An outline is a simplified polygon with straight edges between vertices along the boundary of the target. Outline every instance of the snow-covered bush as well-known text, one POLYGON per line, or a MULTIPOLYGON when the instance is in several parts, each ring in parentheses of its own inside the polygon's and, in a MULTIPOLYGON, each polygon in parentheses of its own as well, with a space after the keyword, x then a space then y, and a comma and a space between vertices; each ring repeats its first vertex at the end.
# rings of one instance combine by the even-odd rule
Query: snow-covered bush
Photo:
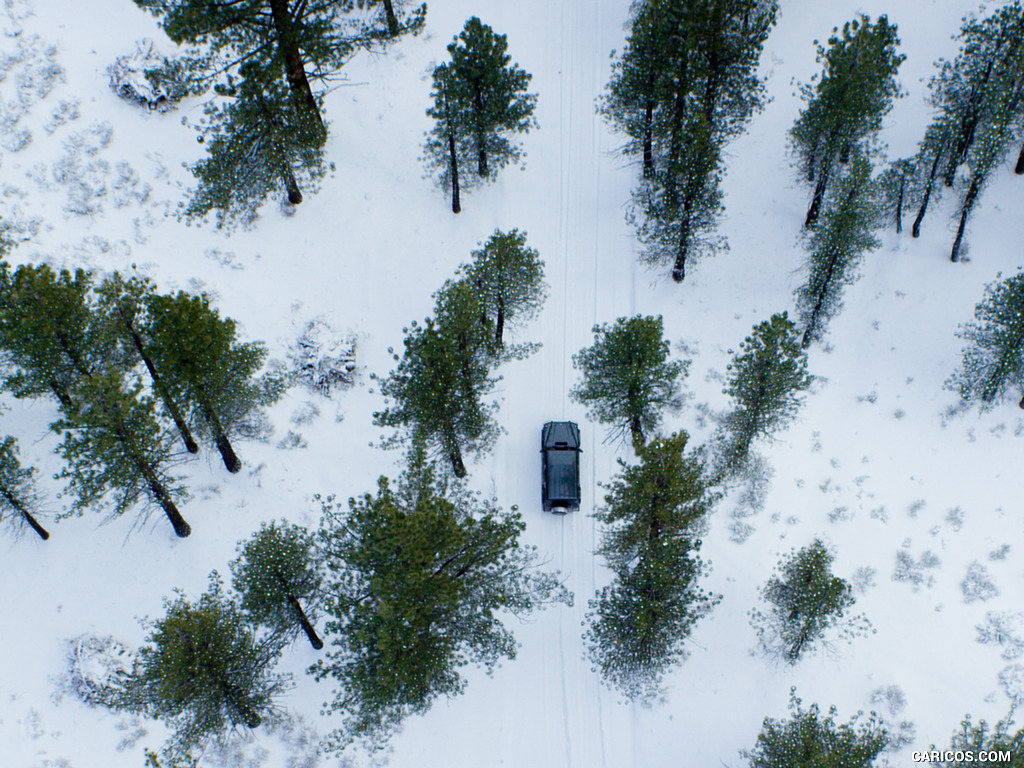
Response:
POLYGON ((103 637, 92 635, 83 635, 68 641, 69 681, 71 692, 85 703, 95 706, 117 707, 124 703, 127 693, 127 683, 131 679, 135 653, 111 637, 103 637))
POLYGON ((1022 614, 1014 612, 1001 612, 989 611, 986 616, 986 621, 984 625, 975 625, 978 633, 977 642, 984 644, 997 644, 1002 647, 1002 657, 1007 660, 1012 660, 1019 657, 1024 650, 1024 643, 1015 631, 1022 614))
POLYGON ((351 386, 354 382, 356 367, 356 343, 353 337, 339 337, 323 319, 317 318, 308 323, 290 353, 294 368, 296 379, 314 391, 329 397, 334 390, 351 386))
POLYGON ((970 565, 966 576, 961 585, 964 602, 969 603, 988 600, 999 595, 999 590, 990 579, 987 569, 980 563, 976 561, 970 565))
POLYGON ((135 52, 118 58, 108 68, 111 87, 118 96, 126 101, 144 106, 151 110, 163 112, 173 109, 177 102, 163 86, 155 86, 146 76, 146 71, 158 69, 164 65, 164 57, 156 52, 152 40, 147 38, 137 42, 135 52))

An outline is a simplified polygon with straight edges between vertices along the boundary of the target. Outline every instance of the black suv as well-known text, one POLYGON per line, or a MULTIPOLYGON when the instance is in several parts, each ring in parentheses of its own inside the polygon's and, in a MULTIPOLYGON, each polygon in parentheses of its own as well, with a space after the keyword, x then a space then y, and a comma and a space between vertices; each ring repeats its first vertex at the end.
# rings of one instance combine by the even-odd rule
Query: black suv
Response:
POLYGON ((544 511, 550 511, 561 514, 579 509, 581 500, 580 479, 580 435, 578 426, 571 422, 549 422, 542 428, 542 503, 544 511))

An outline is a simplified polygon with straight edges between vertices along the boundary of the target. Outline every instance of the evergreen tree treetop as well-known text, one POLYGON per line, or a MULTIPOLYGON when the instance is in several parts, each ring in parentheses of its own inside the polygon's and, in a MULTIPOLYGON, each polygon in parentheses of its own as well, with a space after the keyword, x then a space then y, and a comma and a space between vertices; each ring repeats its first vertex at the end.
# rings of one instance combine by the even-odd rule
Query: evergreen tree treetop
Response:
POLYGON ((573 356, 574 365, 582 372, 583 381, 570 392, 573 398, 590 407, 590 415, 600 421, 612 424, 616 434, 630 434, 635 447, 643 446, 646 436, 660 423, 660 409, 677 403, 679 380, 686 373, 688 362, 669 360, 670 344, 663 337, 663 321, 661 316, 638 316, 631 318, 621 318, 612 325, 603 324, 594 327, 595 343, 573 356))
POLYGON ((807 371, 807 357, 800 345, 799 333, 784 311, 759 324, 740 346, 739 351, 728 366, 727 382, 723 392, 731 396, 736 405, 725 421, 732 438, 727 463, 744 463, 752 441, 760 437, 767 437, 794 417, 803 400, 802 394, 810 385, 813 378, 807 371))
POLYGON ((985 297, 975 308, 975 321, 962 327, 958 334, 970 344, 964 349, 962 367, 950 380, 949 386, 958 390, 963 400, 980 402, 982 408, 987 409, 999 402, 1015 386, 1022 394, 1021 403, 1024 407, 1024 272, 988 285, 985 297))
MULTIPOLYGON (((310 624, 298 600, 315 596, 320 589, 321 577, 314 536, 298 525, 276 523, 262 525, 259 531, 238 546, 238 558, 231 563, 232 585, 240 597, 239 607, 251 623, 265 626, 286 637, 292 636, 310 624)), ((319 643, 314 634, 310 639, 315 648, 319 643)))
POLYGON ((324 526, 321 533, 330 580, 327 632, 333 636, 327 661, 317 662, 316 677, 334 676, 341 684, 331 708, 343 711, 347 718, 339 739, 384 737, 408 715, 424 712, 438 696, 459 694, 466 686, 459 667, 473 662, 491 670, 501 659, 515 657, 516 640, 498 617, 503 610, 522 617, 552 601, 572 601, 554 574, 537 571, 537 551, 518 542, 525 525, 518 513, 501 511, 493 502, 436 479, 419 442, 411 453, 410 466, 395 488, 386 478, 380 478, 376 493, 349 500, 347 512, 330 499, 323 500, 324 526))
POLYGON ((741 753, 751 768, 853 768, 873 768, 877 757, 888 744, 887 734, 879 718, 873 712, 865 722, 859 722, 862 713, 858 713, 845 723, 836 723, 837 710, 832 706, 824 717, 816 703, 805 710, 793 689, 790 696, 790 719, 765 718, 754 748, 741 753))
POLYGON ((260 643, 247 626, 240 611, 224 594, 215 571, 210 589, 193 603, 181 595, 167 603, 164 617, 152 623, 152 631, 145 646, 138 652, 132 689, 137 708, 149 715, 165 721, 176 731, 164 753, 171 763, 203 748, 209 739, 225 735, 228 730, 240 726, 257 728, 282 687, 282 679, 272 676, 271 667, 278 653, 274 643, 260 643))

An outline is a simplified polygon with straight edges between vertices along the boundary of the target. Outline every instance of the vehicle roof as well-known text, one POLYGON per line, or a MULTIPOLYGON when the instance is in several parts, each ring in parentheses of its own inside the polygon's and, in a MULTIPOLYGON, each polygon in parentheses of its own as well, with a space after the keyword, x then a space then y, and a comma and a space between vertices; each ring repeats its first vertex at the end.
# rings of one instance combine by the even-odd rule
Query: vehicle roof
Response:
POLYGON ((572 422, 549 422, 544 425, 542 432, 542 448, 551 448, 580 449, 580 435, 578 426, 572 422))
POLYGON ((556 451, 547 453, 547 495, 550 501, 578 501, 579 496, 578 487, 578 472, 577 468, 578 454, 574 451, 556 451))

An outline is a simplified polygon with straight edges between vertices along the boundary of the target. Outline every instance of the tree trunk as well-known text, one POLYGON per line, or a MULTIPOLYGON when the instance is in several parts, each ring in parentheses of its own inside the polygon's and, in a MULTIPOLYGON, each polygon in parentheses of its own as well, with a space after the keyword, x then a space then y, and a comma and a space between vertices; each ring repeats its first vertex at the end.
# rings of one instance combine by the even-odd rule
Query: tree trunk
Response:
POLYGON ((896 224, 896 231, 898 235, 902 232, 902 214, 905 190, 906 182, 906 178, 905 174, 900 177, 900 183, 895 214, 896 224))
POLYGON ((283 175, 285 180, 288 198, 288 202, 292 205, 300 205, 303 201, 303 196, 293 172, 290 166, 286 163, 283 171, 283 175))
POLYGON ((638 417, 633 417, 630 421, 630 429, 632 442, 635 452, 639 453, 643 448, 645 444, 645 438, 643 432, 642 426, 638 417))
POLYGON ((323 642, 316 633, 315 629, 304 612, 298 600, 295 596, 289 595, 288 599, 306 636, 315 650, 321 650, 324 646, 323 642))
POLYGON ((278 52, 284 64, 289 87, 301 107, 305 117, 319 144, 325 142, 327 131, 320 114, 319 108, 305 72, 303 59, 298 45, 292 20, 288 7, 288 0, 269 0, 277 41, 278 52))
POLYGON ((400 28, 398 20, 394 10, 392 0, 383 0, 383 4, 388 28, 389 37, 393 38, 398 36, 400 32, 400 28))
POLYGON ((503 330, 505 323, 505 310, 504 301, 499 298, 496 319, 496 329, 495 333, 496 337, 496 343, 500 348, 503 344, 503 330))
POLYGON ((1018 404, 1018 405, 1020 409, 1024 409, 1024 397, 1023 395, 1021 399, 1018 404))
POLYGON ((192 454, 198 453, 199 448, 180 410, 169 394, 154 364, 146 352, 141 338, 123 307, 119 307, 119 314, 126 329, 130 334, 134 347, 147 368, 153 382, 154 388, 171 415, 188 452, 192 454))
MULTIPOLYGON (((486 178, 488 174, 488 161, 485 142, 485 137, 482 131, 476 129, 475 134, 475 138, 478 157, 478 174, 480 178, 486 178)), ((484 111, 483 96, 479 82, 474 80, 473 85, 474 95, 475 123, 479 126, 484 111)))
POLYGON ((461 213, 460 192, 458 173, 458 161, 454 134, 449 132, 449 147, 452 196, 452 212, 456 214, 461 213))
POLYGON ((918 238, 920 233, 920 228, 927 209, 937 173, 938 166, 941 160, 941 153, 936 152, 925 188, 925 193, 920 207, 912 227, 912 238, 918 238))
POLYGON ((14 494, 8 488, 0 488, 0 492, 7 500, 10 505, 21 515, 23 519, 39 536, 44 541, 48 539, 50 535, 41 525, 14 494))
POLYGON ((961 215, 955 240, 951 251, 950 260, 955 263, 960 260, 960 253, 962 241, 966 226, 967 221, 980 190, 980 185, 976 177, 972 181, 962 207, 961 215))
POLYGON ((453 467, 453 471, 456 477, 463 478, 468 474, 464 463, 460 447, 456 443, 453 448, 449 451, 449 458, 453 467))
POLYGON ((811 203, 807 213, 804 224, 804 228, 810 228, 816 221, 819 216, 821 206, 823 201, 830 174, 828 165, 821 169, 811 203))
POLYGON ((201 404, 204 416, 214 434, 216 446, 221 455, 225 466, 229 472, 236 473, 240 471, 242 465, 240 460, 235 453, 216 413, 208 403, 204 401, 201 404))
POLYGON ((1023 144, 1015 165, 1014 173, 1018 175, 1024 174, 1024 146, 1023 144))
POLYGON ((683 282, 685 278, 685 269, 689 246, 690 234, 690 218, 689 213, 684 205, 684 213, 680 225, 677 254, 671 275, 673 280, 677 283, 683 282))
POLYGON ((191 527, 184 519, 153 471, 151 466, 141 459, 137 459, 138 466, 149 483, 150 489, 171 523, 177 536, 181 538, 188 537, 191 533, 191 527))
POLYGON ((819 317, 823 307, 824 299, 833 276, 836 262, 836 258, 834 255, 829 264, 824 283, 817 297, 815 305, 801 341, 801 348, 805 349, 809 347, 819 323, 819 317))
MULTIPOLYGON (((303 201, 303 197, 293 172, 290 164, 287 159, 284 159, 280 169, 281 177, 285 184, 289 203, 293 205, 298 205, 303 201)), ((260 90, 256 90, 255 95, 265 120, 272 126, 276 126, 278 123, 276 116, 271 112, 260 90)))
POLYGON ((643 177, 648 178, 653 177, 654 171, 653 140, 653 112, 655 104, 654 100, 648 100, 646 104, 645 113, 643 139, 643 177))
POLYGON ((73 403, 65 388, 60 384, 53 380, 51 380, 50 385, 51 390, 57 398, 66 415, 70 415, 73 408, 73 403))

